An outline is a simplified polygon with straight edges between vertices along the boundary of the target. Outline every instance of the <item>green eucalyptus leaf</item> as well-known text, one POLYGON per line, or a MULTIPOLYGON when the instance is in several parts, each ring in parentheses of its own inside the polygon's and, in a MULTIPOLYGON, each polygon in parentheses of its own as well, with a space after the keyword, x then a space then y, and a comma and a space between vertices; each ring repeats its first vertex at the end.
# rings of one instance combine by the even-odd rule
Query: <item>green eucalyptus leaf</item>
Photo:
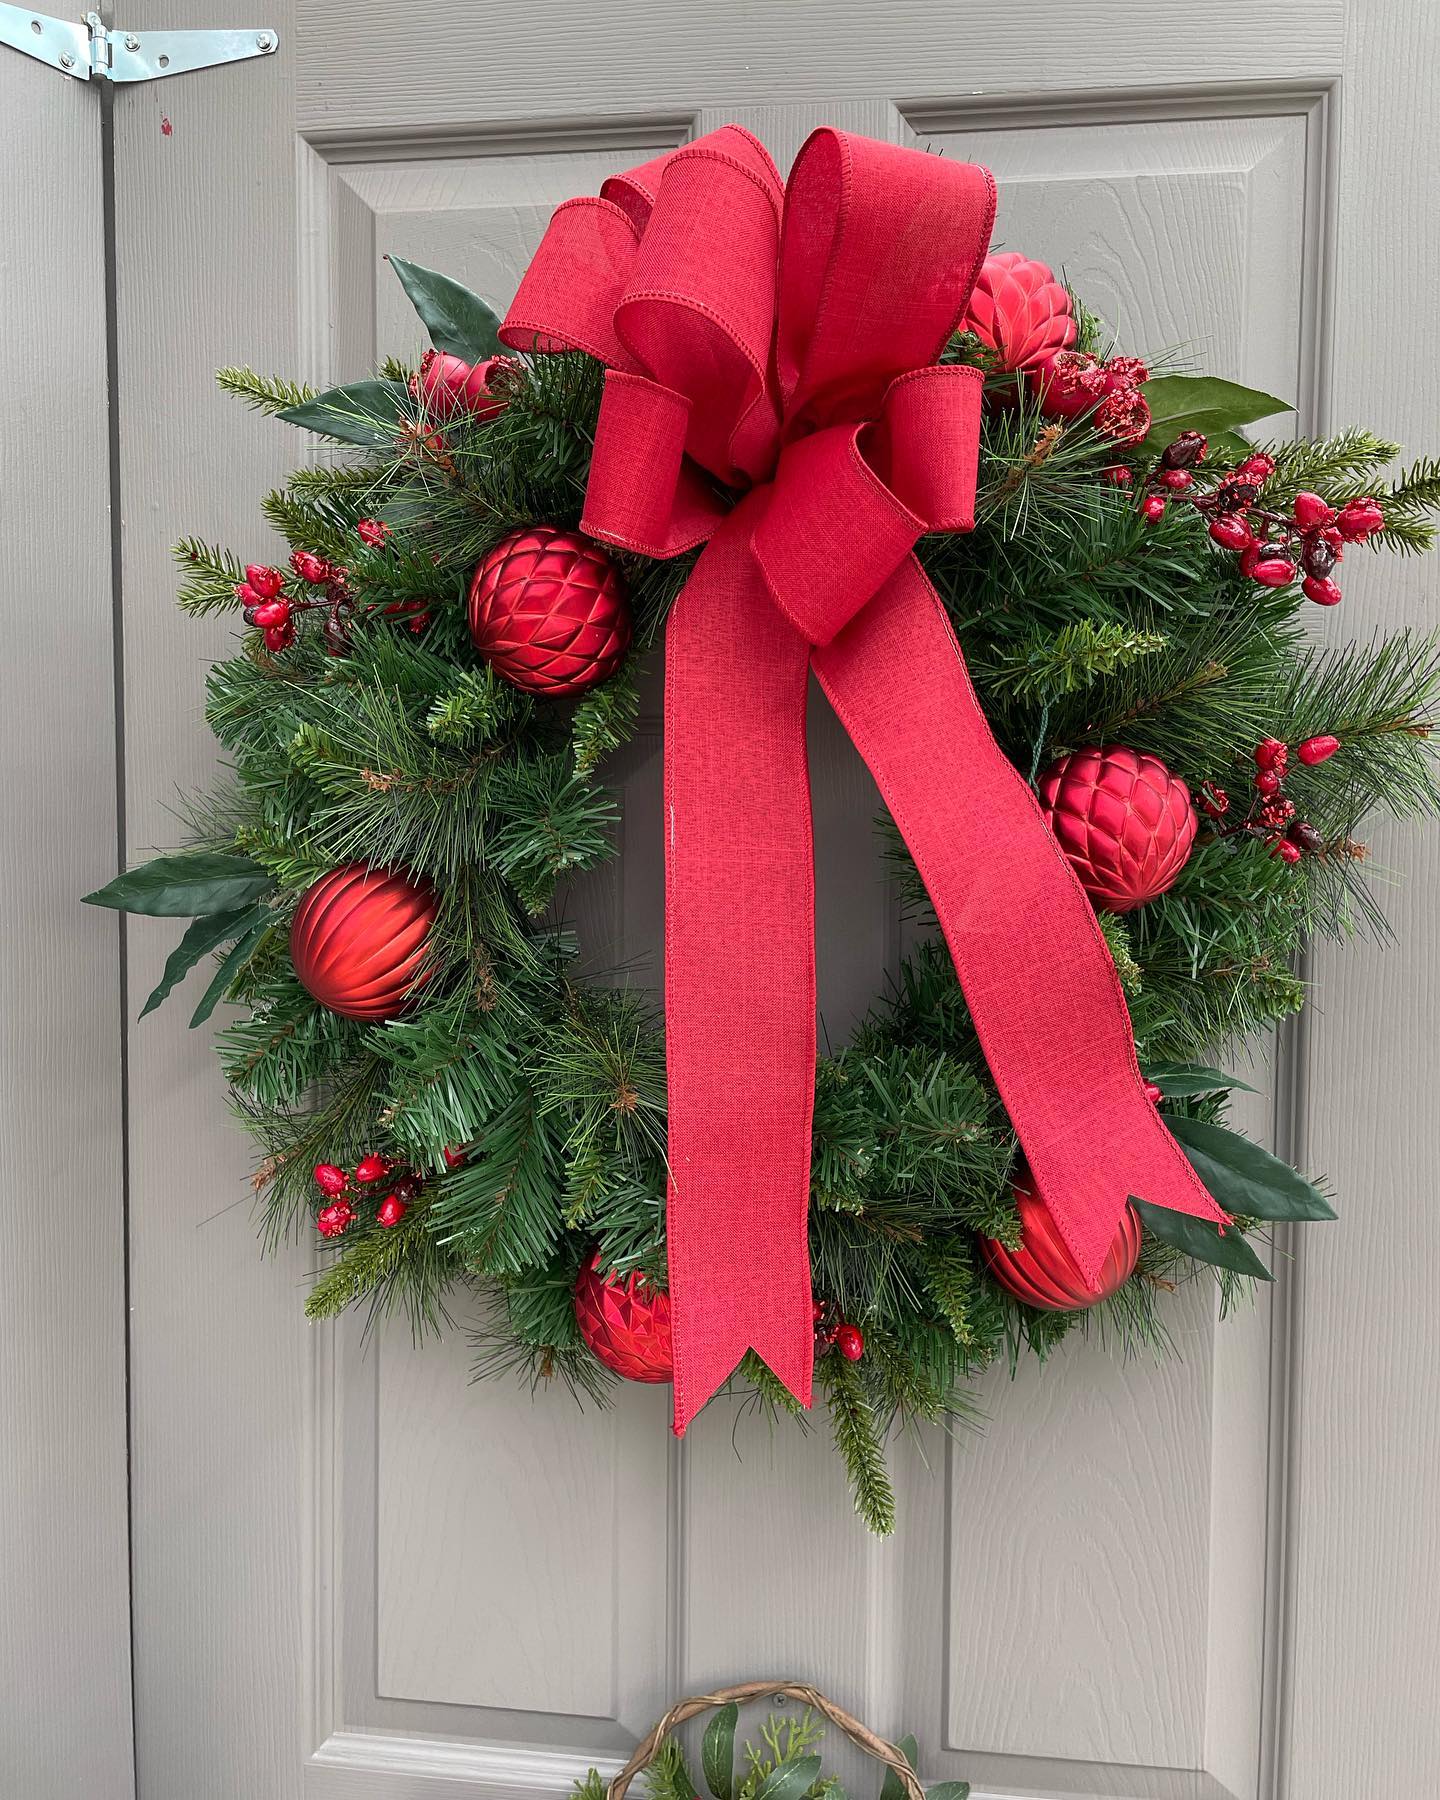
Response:
POLYGON ((263 867, 245 856, 194 852, 160 857, 129 871, 84 898, 85 903, 143 915, 171 917, 195 917, 230 911, 260 898, 275 888, 274 878, 263 867))
POLYGON ((448 276, 392 255, 388 260, 429 333, 434 347, 473 364, 495 354, 500 347, 498 335, 500 321, 492 309, 470 290, 448 276))
POLYGON ((1160 1063, 1143 1066, 1144 1077, 1160 1089, 1166 1098, 1181 1098, 1232 1090, 1256 1091, 1238 1078, 1206 1065, 1179 1063, 1160 1063))
POLYGON ((208 1020, 230 984, 241 972, 249 958, 269 928, 270 922, 268 915, 257 923, 226 952, 190 1020, 192 1029, 208 1020))
POLYGON ((704 1734, 701 1759, 704 1778, 715 1800, 732 1800, 733 1778, 733 1748, 739 1707, 733 1702, 721 1708, 710 1722, 704 1734))
POLYGON ((1232 1226, 1221 1232, 1218 1226, 1207 1220, 1153 1205, 1131 1196, 1145 1228, 1154 1236, 1198 1260, 1261 1280, 1273 1279, 1241 1232, 1232 1226))
POLYGON ((391 443, 396 435, 409 396, 400 382, 375 379, 360 381, 328 390, 309 400, 277 413, 279 418, 323 436, 366 447, 377 447, 391 443))
MULTIPOLYGON (((880 1792, 880 1800, 905 1800, 905 1788, 895 1769, 887 1768, 880 1792)), ((906 1758, 913 1770, 918 1770, 918 1744, 913 1735, 907 1735, 896 1740, 896 1746, 906 1758)))
POLYGON ((947 1781, 935 1785, 926 1790, 927 1800, 967 1800, 971 1792, 970 1783, 962 1781, 947 1781))
POLYGON ((821 1757, 817 1755, 807 1755, 781 1762, 758 1782, 753 1794, 753 1800, 800 1800, 821 1773, 821 1757))
POLYGON ((266 910, 262 905, 247 905, 228 911, 195 918, 166 962, 160 981, 147 999, 139 1015, 142 1019, 160 1005, 189 970, 206 954, 225 942, 246 932, 266 910))
POLYGON ((1214 377, 1178 374, 1152 376, 1144 385, 1143 392, 1152 414, 1152 427, 1145 441, 1146 449, 1161 450, 1183 430, 1201 430, 1212 442, 1234 432, 1236 427, 1294 409, 1293 404, 1267 393, 1214 377))
POLYGON ((1167 1117, 1166 1121, 1206 1188, 1229 1213, 1275 1221, 1314 1221, 1335 1219, 1336 1213, 1321 1191, 1291 1166, 1232 1130, 1214 1123, 1183 1117, 1167 1117))

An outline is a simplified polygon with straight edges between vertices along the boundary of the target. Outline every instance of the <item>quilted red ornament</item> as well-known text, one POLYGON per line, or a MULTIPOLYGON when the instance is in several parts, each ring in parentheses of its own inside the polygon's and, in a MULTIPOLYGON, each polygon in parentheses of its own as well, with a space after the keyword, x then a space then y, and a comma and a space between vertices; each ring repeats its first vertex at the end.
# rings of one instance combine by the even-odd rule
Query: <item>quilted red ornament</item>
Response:
POLYGON ((637 1272, 624 1279, 615 1274, 601 1277, 597 1250, 581 1270, 574 1292, 574 1307, 579 1330, 591 1352, 608 1368, 628 1380, 649 1383, 669 1383, 673 1374, 669 1295, 651 1289, 637 1272))
POLYGON ((1053 351, 1070 348, 1078 334, 1068 291, 1054 279, 1051 268, 1015 252, 1005 252, 987 256, 976 282, 962 328, 972 332, 988 347, 996 352, 1000 369, 1016 370, 1030 367, 1053 351))
POLYGON ((1116 1292, 1135 1270, 1141 1244, 1142 1228, 1134 1206, 1127 1205, 1114 1239, 1099 1274, 1099 1291, 1091 1291, 1047 1209, 1024 1182, 1016 1184, 1013 1191, 1021 1218, 1021 1245, 1013 1251, 993 1239, 981 1237, 980 1247, 989 1272, 1001 1286, 1029 1307, 1049 1311, 1078 1310, 1094 1304, 1116 1292))
POLYGON ((1050 826, 1091 900, 1099 908, 1121 913, 1131 911, 1164 893, 1174 884, 1190 855, 1198 824, 1188 789, 1158 758, 1121 745, 1079 750, 1056 761, 1040 778, 1039 793, 1050 826))
POLYGON ((528 692, 554 697, 576 693, 608 678, 620 664, 631 642, 631 624, 622 576, 602 547, 576 533, 541 525, 516 531, 496 545, 476 566, 469 594, 469 625, 475 646, 500 675, 528 692))
POLYGON ((428 883, 403 874, 356 864, 338 869, 323 877, 303 894, 291 926, 290 951, 297 978, 312 996, 328 1009, 348 1017, 376 1021, 396 1016, 429 973, 424 967, 429 932, 436 914, 436 899, 428 883))

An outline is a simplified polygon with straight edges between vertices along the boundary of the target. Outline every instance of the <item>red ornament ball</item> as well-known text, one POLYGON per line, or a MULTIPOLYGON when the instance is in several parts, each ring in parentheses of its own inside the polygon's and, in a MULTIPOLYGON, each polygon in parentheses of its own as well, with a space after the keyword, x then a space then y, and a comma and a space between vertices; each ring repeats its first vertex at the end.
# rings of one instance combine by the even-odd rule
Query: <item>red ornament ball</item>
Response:
POLYGON ((1047 1208, 1026 1183, 1017 1183, 1013 1191, 1021 1221, 1020 1249, 1012 1251, 993 1239, 981 1237, 980 1248, 989 1272, 1000 1285, 1029 1307, 1047 1311, 1066 1311, 1084 1309, 1114 1294, 1135 1270, 1143 1234, 1136 1209, 1128 1204, 1099 1275, 1099 1292, 1091 1291, 1047 1208))
POLYGON ((540 525, 516 531, 496 545, 476 566, 469 593, 469 624, 474 645, 499 674, 526 691, 552 697, 577 693, 608 678, 622 662, 631 641, 630 616, 622 577, 602 547, 576 533, 540 525))
POLYGON ((574 1309, 581 1336, 598 1361, 627 1380, 649 1383, 670 1382, 673 1372, 669 1295, 651 1289, 637 1272, 624 1279, 614 1274, 602 1278, 597 1250, 582 1268, 574 1292, 574 1309))
POLYGON ((1054 350, 1069 349, 1078 334, 1069 295, 1048 266, 1017 253, 1007 252, 987 256, 975 284, 962 328, 974 333, 984 345, 995 351, 1000 370, 1026 369, 1054 350))
POLYGON ((429 934, 436 912, 436 899, 427 881, 357 863, 331 872, 308 889, 299 903, 291 928, 290 951, 297 978, 311 995, 330 1010, 349 1017, 377 1022, 399 1015, 413 991, 429 977, 425 964, 429 934))
POLYGON ((1131 911, 1164 893, 1172 886, 1189 858, 1198 826, 1187 784, 1172 775, 1158 758, 1121 745, 1080 750, 1056 761, 1041 777, 1039 791, 1047 821, 1096 908, 1122 913, 1131 911))

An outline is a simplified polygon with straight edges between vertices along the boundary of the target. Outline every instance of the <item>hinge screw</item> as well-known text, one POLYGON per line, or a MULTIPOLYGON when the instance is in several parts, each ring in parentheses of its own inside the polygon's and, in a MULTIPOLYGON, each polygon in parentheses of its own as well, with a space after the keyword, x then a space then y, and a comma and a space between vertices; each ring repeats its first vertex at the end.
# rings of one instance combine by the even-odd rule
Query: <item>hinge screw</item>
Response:
POLYGON ((74 66, 75 58, 70 52, 62 52, 60 59, 60 63, 63 68, 71 68, 74 66))
POLYGON ((257 35, 256 40, 257 48, 263 51, 267 51, 271 49, 274 41, 270 33, 266 32, 262 32, 257 35))
POLYGON ((125 47, 127 51, 134 52, 139 49, 139 38, 132 34, 127 34, 124 40, 125 47))

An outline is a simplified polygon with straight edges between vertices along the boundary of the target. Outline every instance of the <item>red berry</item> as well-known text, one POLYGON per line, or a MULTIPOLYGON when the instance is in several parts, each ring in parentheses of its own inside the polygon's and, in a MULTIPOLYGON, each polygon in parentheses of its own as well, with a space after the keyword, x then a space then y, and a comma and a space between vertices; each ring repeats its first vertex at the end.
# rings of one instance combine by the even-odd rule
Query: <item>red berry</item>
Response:
POLYGON ((1309 491, 1302 491, 1296 497, 1293 504, 1293 516, 1302 531, 1315 531, 1331 524, 1336 518, 1335 512, 1320 495, 1309 491))
POLYGON ((1229 797, 1224 789, 1211 783, 1205 783, 1200 790, 1200 808, 1210 817, 1216 819, 1222 817, 1228 812, 1230 804, 1229 797))
POLYGON ((390 534, 391 528, 382 521, 372 518, 362 518, 357 522, 356 531, 363 542, 372 547, 381 547, 390 534))
POLYGON ((1095 430, 1123 444, 1139 443, 1148 433, 1152 422, 1148 403, 1136 387, 1125 385, 1107 394, 1096 409, 1092 420, 1095 430))
POLYGON ((1271 770, 1260 770, 1255 777, 1253 785, 1256 791, 1264 797, 1272 796, 1279 791, 1281 784, 1281 777, 1271 770))
POLYGON ((1142 502, 1140 510, 1145 518, 1151 521, 1158 521, 1164 514, 1166 507, 1166 502, 1163 496, 1156 494, 1151 494, 1146 496, 1142 502))
POLYGON ((1332 734, 1321 734, 1302 741, 1297 748, 1297 754, 1301 762, 1307 766, 1313 766, 1325 761, 1341 748, 1341 740, 1332 734))
POLYGON ((382 1179, 389 1171, 391 1165, 387 1159, 377 1152, 372 1151, 363 1156, 355 1170, 356 1179, 362 1183, 370 1183, 382 1179))
POLYGON ((1106 394, 1105 374, 1095 358, 1087 353, 1063 349, 1049 353, 1029 369, 1028 380, 1039 401, 1042 412, 1049 416, 1068 420, 1088 411, 1106 394))
POLYGON ((1182 432, 1162 451, 1161 464, 1164 469, 1175 469, 1189 467, 1203 460, 1208 450, 1208 441, 1203 433, 1193 430, 1187 430, 1182 432))
POLYGON ((1341 538, 1346 541, 1360 541, 1384 527, 1384 512, 1375 497, 1367 497, 1348 501, 1340 510, 1335 519, 1335 525, 1341 538))
POLYGON ((323 1237, 332 1238, 342 1235, 349 1227, 355 1216, 354 1209, 346 1199, 338 1199, 320 1210, 316 1222, 318 1231, 323 1237))
POLYGON ((314 1167, 313 1178, 323 1193, 332 1198, 337 1197, 345 1192, 349 1185, 349 1176, 344 1170, 334 1164, 322 1163, 314 1167))
POLYGON ((395 1194, 391 1194, 382 1201, 377 1210, 377 1223, 382 1227, 388 1228, 397 1225, 405 1215, 408 1209, 404 1202, 395 1194))
POLYGON ((463 1165, 467 1159, 467 1153, 465 1149, 459 1146, 445 1146, 443 1152, 444 1160, 448 1168, 454 1168, 463 1165))
POLYGON ((307 583, 318 584, 325 582, 331 575, 330 565, 324 559, 305 551, 295 551, 290 558, 291 567, 299 578, 307 583))
POLYGON ((1268 769, 1284 765, 1288 758, 1288 749, 1285 743, 1273 737, 1267 737, 1256 746, 1254 753, 1254 760, 1257 768, 1268 769))
POLYGON ((1300 845, 1287 839, 1281 839, 1275 846, 1272 853, 1288 864, 1293 864, 1301 860, 1303 853, 1300 845))
POLYGON ((265 601, 248 610, 251 623, 262 630, 285 625, 291 617, 291 606, 287 600, 278 599, 265 601))
POLYGON ((247 613, 254 608, 264 603, 264 597, 248 582, 233 585, 233 591, 246 609, 247 613))
POLYGON ((1265 547, 1261 546, 1260 551, 1249 573, 1256 582, 1271 588, 1277 588, 1287 585, 1296 577, 1296 566, 1281 551, 1275 550, 1265 555, 1265 547))
POLYGON ((1296 811, 1295 803, 1286 797, 1280 796, 1266 802, 1260 810, 1260 820, 1263 825, 1272 829, 1279 829, 1287 825, 1294 818, 1296 811))
POLYGON ((448 419, 458 414, 468 414, 477 421, 487 420, 505 409, 506 397, 497 394, 497 378, 518 368, 513 359, 502 356, 488 358, 473 366, 452 355, 428 350, 422 359, 417 388, 432 418, 448 419))
POLYGON ((1186 468, 1164 469, 1160 478, 1166 487, 1174 491, 1183 491, 1194 485, 1194 477, 1186 468))
POLYGON ((1116 356, 1109 359, 1103 364, 1106 392, 1111 393, 1131 388, 1149 379, 1148 366, 1141 359, 1131 356, 1116 356))
POLYGON ((1343 597, 1341 588, 1333 579, 1308 576, 1302 582, 1302 591, 1307 598, 1318 605, 1331 606, 1338 604, 1343 597))
POLYGON ((1254 542, 1249 526, 1243 518, 1233 513, 1223 513, 1214 518, 1209 525, 1209 535, 1213 541, 1225 548, 1234 551, 1242 551, 1250 549, 1254 542))
POLYGON ((812 1321, 818 1328, 824 1321, 828 1310, 825 1302, 817 1299, 812 1302, 812 1321))
POLYGON ((1241 464, 1237 473, 1252 480, 1262 483, 1273 474, 1276 466, 1273 458, 1264 453, 1254 453, 1241 464))
POLYGON ((1122 464, 1108 466, 1103 472, 1105 479, 1117 487, 1128 488, 1133 485, 1133 473, 1128 467, 1122 464))
POLYGON ((1289 827, 1287 837, 1304 852, 1315 854, 1320 853, 1324 847, 1323 835, 1308 821, 1296 820, 1289 827))
POLYGON ((286 622, 263 630, 263 641, 267 649, 276 652, 289 648, 295 641, 295 630, 293 624, 286 622))
POLYGON ((1164 1095, 1161 1088, 1152 1082, 1146 1080, 1143 1085, 1146 1098, 1153 1104, 1158 1104, 1164 1095))
POLYGON ((845 1323, 839 1326, 835 1334, 834 1341, 842 1356, 853 1362, 860 1360, 864 1352, 864 1339, 861 1330, 853 1324, 845 1323))
POLYGON ((246 581, 263 599, 274 599, 281 591, 284 579, 283 572, 270 566, 250 564, 246 566, 245 573, 246 581))

